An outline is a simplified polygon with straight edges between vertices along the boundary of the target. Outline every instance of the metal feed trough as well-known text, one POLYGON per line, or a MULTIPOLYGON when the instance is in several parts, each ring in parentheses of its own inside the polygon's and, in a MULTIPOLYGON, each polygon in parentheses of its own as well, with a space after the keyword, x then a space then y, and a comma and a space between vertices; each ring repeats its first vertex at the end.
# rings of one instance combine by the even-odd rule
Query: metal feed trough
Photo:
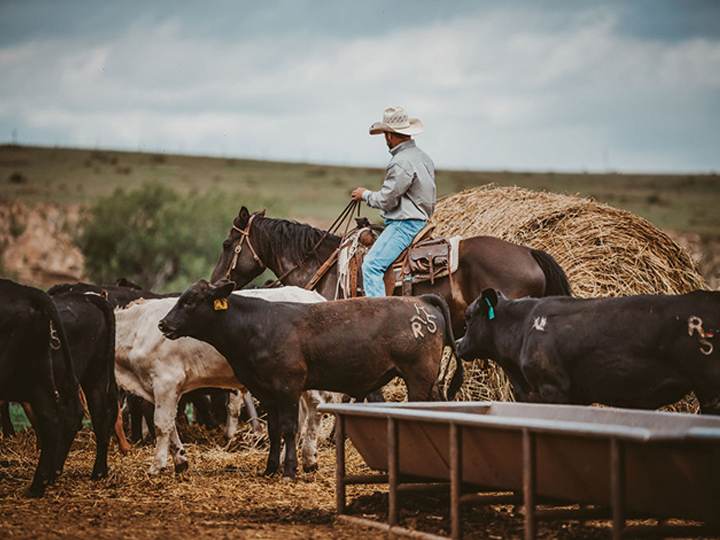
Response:
MULTIPOLYGON (((612 518, 613 539, 630 532, 640 534, 642 527, 625 525, 628 518, 675 518, 704 522, 701 526, 687 526, 682 533, 694 535, 720 529, 720 417, 591 407, 493 402, 446 402, 438 403, 390 403, 323 405, 320 410, 336 414, 337 482, 337 510, 341 520, 347 520, 421 538, 436 538, 440 536, 398 527, 398 492, 450 485, 450 538, 462 538, 460 508, 464 504, 523 504, 525 539, 535 538, 537 519, 569 518, 580 519, 612 518), (388 523, 381 523, 345 514, 347 484, 389 483, 388 523), (344 438, 348 436, 369 467, 389 474, 346 475, 344 438), (582 505, 574 509, 537 509, 537 505, 582 505)), ((651 532, 664 535, 660 520, 651 532)))

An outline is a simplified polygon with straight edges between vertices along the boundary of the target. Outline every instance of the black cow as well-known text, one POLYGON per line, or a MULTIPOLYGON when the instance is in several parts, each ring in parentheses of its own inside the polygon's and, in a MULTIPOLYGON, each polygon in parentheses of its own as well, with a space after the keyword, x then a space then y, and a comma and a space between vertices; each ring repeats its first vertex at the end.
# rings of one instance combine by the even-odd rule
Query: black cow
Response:
POLYGON ((487 289, 466 311, 467 333, 457 342, 459 354, 465 359, 488 358, 495 360, 506 372, 512 384, 516 400, 523 401, 588 405, 598 403, 612 406, 651 409, 676 402, 692 390, 696 393, 703 413, 720 414, 720 352, 715 341, 720 331, 720 292, 698 291, 681 295, 644 295, 614 298, 579 299, 566 297, 508 300, 498 291, 487 289))
POLYGON ((44 291, 2 279, 0 283, 0 399, 30 403, 36 418, 35 426, 41 443, 40 457, 30 489, 30 495, 42 496, 48 483, 52 482, 62 468, 66 455, 62 447, 72 442, 83 413, 78 393, 78 383, 73 371, 72 355, 62 321, 55 305, 44 291), (58 350, 62 356, 62 373, 55 373, 51 351, 58 350))
MULTIPOLYGON (((115 308, 123 308, 134 301, 149 298, 160 298, 173 295, 167 295, 145 290, 138 284, 125 278, 120 278, 112 285, 98 285, 81 282, 59 284, 48 289, 48 294, 55 296, 70 293, 93 293, 104 296, 115 308)), ((152 423, 152 413, 154 406, 137 396, 126 396, 126 400, 129 410, 128 418, 131 426, 131 441, 138 442, 142 440, 142 418, 146 420, 151 437, 154 441, 154 427, 152 423)), ((125 438, 123 428, 122 415, 119 414, 114 428, 122 451, 126 453, 130 451, 130 447, 125 438)))
MULTIPOLYGON (((71 293, 52 296, 62 320, 71 350, 74 364, 74 372, 85 394, 96 438, 96 458, 91 477, 95 479, 106 477, 108 472, 107 455, 109 440, 118 415, 118 390, 115 378, 114 366, 115 356, 115 319, 113 307, 107 300, 94 293, 71 293)), ((53 356, 55 373, 63 373, 63 365, 54 351, 53 356)), ((64 442, 61 451, 67 454, 72 440, 64 442)))
MULTIPOLYGON (((309 304, 271 302, 231 294, 235 283, 222 280, 216 286, 201 280, 186 290, 160 324, 161 332, 170 339, 190 336, 210 343, 228 360, 238 380, 258 398, 268 414, 268 428, 271 446, 265 474, 275 473, 279 468, 281 437, 284 442, 286 454, 283 476, 290 479, 295 477, 297 462, 295 442, 298 418, 298 401, 303 390, 314 389, 341 392, 357 398, 381 387, 398 374, 406 381, 409 400, 439 400, 438 378, 443 350, 446 345, 455 348, 447 304, 435 294, 418 297, 366 298, 309 304)), ((457 369, 450 386, 449 394, 454 395, 462 382, 462 369, 457 369)))
POLYGON ((95 293, 105 296, 114 307, 125 307, 130 303, 136 300, 146 298, 160 298, 173 295, 167 295, 153 292, 141 289, 138 285, 131 281, 122 278, 117 281, 115 285, 95 285, 82 282, 58 284, 48 289, 48 294, 54 296, 70 292, 83 293, 95 293))

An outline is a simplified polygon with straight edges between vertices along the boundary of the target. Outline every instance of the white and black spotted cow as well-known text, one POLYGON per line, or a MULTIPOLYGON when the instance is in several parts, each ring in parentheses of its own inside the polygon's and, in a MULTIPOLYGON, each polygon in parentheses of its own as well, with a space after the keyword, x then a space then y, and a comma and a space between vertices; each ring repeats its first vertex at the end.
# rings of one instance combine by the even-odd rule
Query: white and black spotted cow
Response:
POLYGON ((583 299, 566 297, 508 300, 498 291, 487 289, 466 311, 467 332, 458 342, 458 352, 464 359, 489 358, 497 362, 509 376, 517 400, 550 403, 585 404, 600 403, 612 406, 651 409, 676 402, 692 390, 697 395, 703 413, 720 415, 720 292, 698 291, 681 295, 644 295, 614 298, 583 299))
MULTIPOLYGON (((447 304, 439 296, 364 298, 310 304, 272 303, 231 294, 235 283, 226 280, 213 285, 201 280, 186 290, 160 324, 161 331, 171 339, 190 336, 210 343, 226 357, 237 377, 261 403, 268 414, 268 425, 271 447, 265 474, 272 474, 279 469, 282 438, 286 452, 283 477, 294 478, 297 467, 295 444, 300 394, 305 390, 312 389, 340 392, 359 398, 381 387, 397 375, 405 380, 410 401, 441 400, 438 383, 442 355, 445 346, 455 347, 447 304)), ((453 395, 462 382, 462 369, 457 369, 448 393, 453 395)))

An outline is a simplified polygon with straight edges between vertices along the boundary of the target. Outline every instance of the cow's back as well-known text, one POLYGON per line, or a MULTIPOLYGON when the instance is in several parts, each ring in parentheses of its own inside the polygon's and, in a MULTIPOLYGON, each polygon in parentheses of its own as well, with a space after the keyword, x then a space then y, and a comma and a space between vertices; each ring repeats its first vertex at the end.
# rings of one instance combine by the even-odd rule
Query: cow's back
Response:
POLYGON ((413 297, 388 297, 381 300, 364 298, 334 301, 308 307, 305 316, 298 327, 303 355, 308 363, 308 381, 306 387, 352 392, 347 390, 361 384, 361 376, 368 379, 389 378, 397 374, 397 365, 413 365, 423 352, 429 352, 431 357, 441 358, 445 334, 445 320, 442 313, 433 306, 413 297), (331 389, 329 383, 335 384, 331 389))

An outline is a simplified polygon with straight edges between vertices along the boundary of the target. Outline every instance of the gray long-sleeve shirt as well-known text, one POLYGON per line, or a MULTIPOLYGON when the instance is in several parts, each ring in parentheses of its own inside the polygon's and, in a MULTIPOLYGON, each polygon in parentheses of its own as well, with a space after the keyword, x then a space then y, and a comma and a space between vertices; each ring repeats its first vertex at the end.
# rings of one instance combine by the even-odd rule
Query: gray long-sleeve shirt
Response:
POLYGON ((429 220, 433 213, 436 200, 436 188, 434 174, 434 164, 428 155, 418 148, 414 140, 408 140, 396 146, 390 150, 392 157, 387 167, 385 180, 379 192, 367 190, 362 194, 362 198, 370 207, 382 210, 381 215, 385 220, 429 220))

